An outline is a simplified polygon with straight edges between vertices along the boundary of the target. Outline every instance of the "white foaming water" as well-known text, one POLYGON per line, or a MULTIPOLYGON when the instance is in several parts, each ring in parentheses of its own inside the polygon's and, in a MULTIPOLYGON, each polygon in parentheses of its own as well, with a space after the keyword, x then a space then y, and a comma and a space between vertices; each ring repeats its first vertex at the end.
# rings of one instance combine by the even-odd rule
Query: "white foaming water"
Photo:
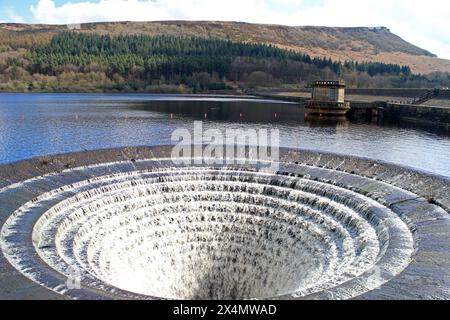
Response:
MULTIPOLYGON (((354 192, 325 183, 300 178, 234 169, 196 167, 192 168, 171 168, 115 174, 77 183, 42 195, 18 210, 8 221, 2 233, 17 230, 26 212, 37 210, 43 213, 34 226, 33 243, 38 254, 46 263, 61 274, 69 276, 67 270, 75 268, 81 272, 83 284, 96 288, 113 290, 117 288, 128 292, 147 296, 184 299, 228 299, 265 298, 290 294, 302 296, 336 287, 372 270, 389 248, 389 229, 396 231, 396 237, 403 238, 403 246, 392 263, 384 266, 393 276, 405 267, 412 252, 412 237, 408 228, 395 213, 373 200, 354 192)), ((18 255, 14 256, 15 243, 5 243, 4 252, 11 253, 10 261, 26 274, 24 260, 18 255)), ((378 286, 387 279, 377 279, 372 286, 378 286)), ((356 291, 349 296, 360 294, 356 291)))

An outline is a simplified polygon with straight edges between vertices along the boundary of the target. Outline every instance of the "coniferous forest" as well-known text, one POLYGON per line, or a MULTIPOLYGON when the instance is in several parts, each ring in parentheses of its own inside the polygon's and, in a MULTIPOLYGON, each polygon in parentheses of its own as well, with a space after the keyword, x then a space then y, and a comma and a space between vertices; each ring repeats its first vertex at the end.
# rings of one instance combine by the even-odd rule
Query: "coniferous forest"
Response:
POLYGON ((339 62, 326 58, 313 58, 309 55, 265 44, 241 43, 223 40, 192 37, 131 35, 112 36, 89 33, 63 32, 54 36, 47 42, 30 44, 26 53, 21 56, 8 58, 4 64, 0 64, 0 74, 3 80, 0 90, 35 91, 127 91, 196 92, 242 88, 246 89, 260 87, 279 87, 285 85, 306 85, 310 82, 319 79, 345 79, 350 85, 358 87, 385 87, 430 86, 431 80, 421 75, 413 75, 409 66, 371 62, 360 63, 352 61, 339 62))

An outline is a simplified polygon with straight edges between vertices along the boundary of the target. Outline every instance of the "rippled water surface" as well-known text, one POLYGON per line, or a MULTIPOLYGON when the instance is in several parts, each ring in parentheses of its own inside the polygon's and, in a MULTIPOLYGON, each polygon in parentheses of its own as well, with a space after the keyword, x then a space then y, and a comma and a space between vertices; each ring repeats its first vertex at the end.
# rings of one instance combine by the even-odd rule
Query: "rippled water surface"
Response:
POLYGON ((174 129, 185 128, 193 131, 193 120, 203 120, 204 129, 216 128, 220 129, 237 128, 276 128, 280 130, 281 146, 308 149, 360 156, 399 164, 450 177, 450 135, 437 132, 431 128, 417 128, 399 125, 382 125, 370 123, 352 122, 347 120, 305 119, 304 109, 296 105, 270 101, 209 97, 176 96, 172 95, 56 94, 0 94, 0 163, 6 163, 43 155, 112 147, 171 144, 171 135, 174 129))

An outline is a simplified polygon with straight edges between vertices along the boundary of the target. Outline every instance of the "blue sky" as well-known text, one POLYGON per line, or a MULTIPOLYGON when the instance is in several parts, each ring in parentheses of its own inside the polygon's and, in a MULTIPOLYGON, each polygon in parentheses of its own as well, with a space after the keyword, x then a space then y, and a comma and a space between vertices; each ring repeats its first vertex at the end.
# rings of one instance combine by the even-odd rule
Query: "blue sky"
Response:
MULTIPOLYGON (((14 22, 23 18, 27 22, 33 22, 33 17, 30 8, 31 5, 35 5, 39 1, 33 0, 22 0, 18 1, 4 0, 0 0, 0 21, 14 22)), ((69 2, 65 0, 55 0, 54 2, 58 5, 62 5, 69 2)), ((80 2, 84 1, 76 1, 69 1, 73 3, 80 2)))
POLYGON ((450 37, 447 33, 450 16, 450 1, 438 0, 273 0, 69 0, 0 0, 0 22, 54 23, 59 24, 99 21, 118 21, 122 20, 141 21, 166 20, 215 20, 294 25, 355 26, 387 26, 395 33, 410 42, 428 50, 443 58, 450 59, 450 37))

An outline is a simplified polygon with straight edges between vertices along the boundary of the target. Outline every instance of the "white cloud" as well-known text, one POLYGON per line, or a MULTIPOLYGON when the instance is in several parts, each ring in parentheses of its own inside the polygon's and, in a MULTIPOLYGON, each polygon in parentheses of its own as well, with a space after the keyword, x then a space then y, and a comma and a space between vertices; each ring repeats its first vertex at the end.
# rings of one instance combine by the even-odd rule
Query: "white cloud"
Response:
POLYGON ((164 0, 104 0, 94 3, 88 1, 57 6, 53 0, 39 0, 36 6, 32 6, 31 10, 35 21, 43 23, 71 23, 101 21, 122 21, 126 20, 139 21, 172 20, 215 20, 294 25, 360 26, 386 26, 406 40, 431 51, 443 57, 450 58, 450 38, 446 33, 450 16, 450 1, 432 0, 423 1, 419 0, 324 0, 321 5, 301 7, 302 0, 164 0))
MULTIPOLYGON (((15 13, 15 11, 11 9, 6 9, 6 16, 8 17, 8 21, 10 22, 17 23, 25 23, 26 21, 27 20, 23 17, 15 13)), ((4 23, 5 22, 0 22, 0 23, 4 23)))
MULTIPOLYGON (((56 6, 53 0, 40 0, 37 5, 30 8, 36 21, 44 23, 69 23, 103 21, 124 21, 128 20, 137 21, 171 20, 175 19, 198 20, 216 20, 262 22, 274 22, 283 20, 283 15, 272 12, 268 7, 269 3, 264 0, 232 0, 222 1, 200 0, 155 0, 151 1, 127 0, 102 0, 97 3, 88 2, 74 3, 68 3, 61 6, 56 6)), ((294 1, 292 0, 281 0, 284 1, 294 1)))

